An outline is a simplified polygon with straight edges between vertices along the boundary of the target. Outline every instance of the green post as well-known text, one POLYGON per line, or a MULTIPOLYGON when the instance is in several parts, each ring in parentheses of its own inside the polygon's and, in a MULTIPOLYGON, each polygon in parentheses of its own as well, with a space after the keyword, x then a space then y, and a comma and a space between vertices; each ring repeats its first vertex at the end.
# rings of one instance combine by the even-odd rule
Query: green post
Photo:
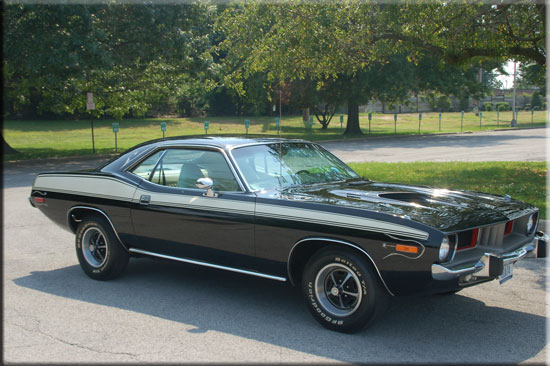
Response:
POLYGON ((421 129, 422 113, 419 113, 419 119, 418 130, 418 134, 420 134, 421 129))
POLYGON ((461 133, 463 130, 463 123, 464 115, 464 111, 461 111, 461 133))
POLYGON ((114 135, 115 133, 115 152, 117 152, 117 134, 119 130, 119 123, 114 123, 112 124, 114 135))
POLYGON ((500 112, 497 108, 497 128, 499 125, 499 118, 500 120, 499 114, 500 112))
POLYGON ((248 136, 249 125, 250 127, 250 122, 249 120, 245 120, 246 135, 247 134, 248 136))
POLYGON ((204 123, 205 135, 207 135, 207 132, 209 128, 209 121, 205 121, 204 123))
POLYGON ((482 127, 482 113, 480 110, 479 114, 480 124, 480 130, 482 127))
POLYGON ((369 136, 371 133, 371 124, 372 116, 372 112, 370 112, 368 113, 369 127, 369 136))
POLYGON ((396 130, 397 118, 397 113, 394 113, 394 134, 396 134, 396 130))
POLYGON ((161 130, 163 135, 163 139, 165 138, 166 124, 166 122, 161 122, 161 130))
POLYGON ((440 111, 439 116, 439 130, 441 133, 441 126, 442 114, 440 111))
POLYGON ((342 132, 343 128, 344 115, 340 115, 340 122, 341 126, 341 130, 342 132))
POLYGON ((532 108, 531 111, 531 124, 535 123, 534 122, 534 108, 532 108))
POLYGON ((313 131, 313 118, 311 115, 309 119, 310 129, 310 134, 312 137, 313 131))
POLYGON ((277 129, 278 135, 280 135, 280 118, 278 117, 277 116, 275 120, 277 129))
POLYGON ((91 120, 90 119, 91 125, 92 142, 93 155, 94 153, 95 155, 95 148, 94 133, 94 129, 93 116, 91 120))

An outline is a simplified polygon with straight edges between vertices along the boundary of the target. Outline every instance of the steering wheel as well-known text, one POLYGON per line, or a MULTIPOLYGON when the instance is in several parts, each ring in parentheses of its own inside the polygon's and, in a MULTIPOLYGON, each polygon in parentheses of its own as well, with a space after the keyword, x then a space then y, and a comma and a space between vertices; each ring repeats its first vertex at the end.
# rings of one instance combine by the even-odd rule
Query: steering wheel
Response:
POLYGON ((302 174, 312 174, 312 173, 305 169, 303 169, 296 172, 297 175, 302 174))

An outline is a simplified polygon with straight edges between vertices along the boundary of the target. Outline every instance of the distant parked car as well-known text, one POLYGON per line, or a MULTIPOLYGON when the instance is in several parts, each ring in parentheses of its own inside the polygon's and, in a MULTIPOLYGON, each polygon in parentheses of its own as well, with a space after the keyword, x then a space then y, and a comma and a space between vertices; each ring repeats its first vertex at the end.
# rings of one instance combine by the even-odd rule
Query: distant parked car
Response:
POLYGON ((361 177, 344 163, 318 145, 301 140, 205 137, 159 140, 139 145, 110 162, 94 170, 71 172, 38 174, 32 188, 30 202, 54 222, 76 234, 76 253, 83 271, 94 280, 114 279, 123 272, 131 256, 149 256, 227 270, 299 285, 308 307, 317 321, 329 329, 352 333, 372 323, 384 307, 388 296, 427 293, 454 293, 466 287, 497 279, 502 283, 513 276, 513 264, 529 253, 544 249, 544 234, 536 232, 540 211, 531 205, 502 196, 471 192, 375 182, 361 177))

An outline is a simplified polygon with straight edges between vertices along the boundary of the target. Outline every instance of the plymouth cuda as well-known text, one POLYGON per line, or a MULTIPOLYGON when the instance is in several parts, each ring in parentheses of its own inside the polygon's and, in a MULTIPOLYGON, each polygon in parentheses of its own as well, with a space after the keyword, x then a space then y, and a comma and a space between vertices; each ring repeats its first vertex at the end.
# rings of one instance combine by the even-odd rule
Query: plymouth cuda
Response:
POLYGON ((356 331, 372 323, 384 308, 389 296, 419 294, 452 294, 466 287, 497 279, 502 283, 513 276, 514 263, 531 253, 545 253, 545 235, 537 230, 540 212, 537 208, 509 197, 474 192, 375 182, 362 177, 320 145, 301 140, 237 137, 194 137, 155 140, 137 146, 94 170, 38 174, 33 185, 29 202, 54 222, 76 235, 76 255, 84 272, 96 281, 112 279, 122 274, 132 256, 148 256, 231 271, 278 281, 287 281, 300 287, 307 306, 317 321, 327 328, 344 332, 356 331))

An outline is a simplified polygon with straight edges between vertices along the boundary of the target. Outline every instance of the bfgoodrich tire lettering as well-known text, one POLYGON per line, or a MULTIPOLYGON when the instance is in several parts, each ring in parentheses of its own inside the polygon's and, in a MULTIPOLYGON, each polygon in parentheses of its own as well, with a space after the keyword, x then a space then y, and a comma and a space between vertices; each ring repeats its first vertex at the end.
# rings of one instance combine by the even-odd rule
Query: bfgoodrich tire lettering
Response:
POLYGON ((337 331, 349 333, 357 331, 372 324, 376 317, 380 315, 388 301, 388 295, 370 264, 365 262, 360 256, 348 250, 323 249, 312 256, 306 265, 302 281, 302 291, 309 309, 317 321, 326 328, 337 331))
POLYGON ((118 241, 113 230, 106 220, 97 216, 87 216, 79 225, 76 231, 76 236, 75 243, 77 256, 82 269, 90 277, 97 280, 107 280, 115 278, 121 275, 128 263, 129 259, 129 255, 118 241))

